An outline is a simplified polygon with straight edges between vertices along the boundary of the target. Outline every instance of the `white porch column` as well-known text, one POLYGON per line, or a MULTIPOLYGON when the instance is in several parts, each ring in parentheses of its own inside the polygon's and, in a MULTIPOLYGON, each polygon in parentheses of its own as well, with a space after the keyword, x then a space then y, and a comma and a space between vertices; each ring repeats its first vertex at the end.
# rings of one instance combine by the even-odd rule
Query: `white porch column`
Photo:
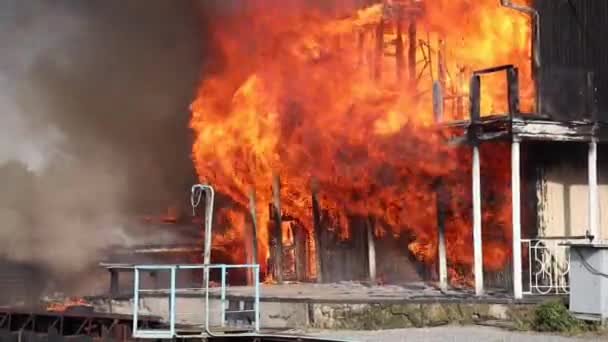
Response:
POLYGON ((483 295, 483 271, 482 248, 482 226, 481 203, 480 171, 480 164, 479 147, 476 143, 473 147, 472 170, 472 186, 473 208, 473 233, 474 255, 474 268, 475 294, 479 296, 483 295))
POLYGON ((511 165, 512 181, 511 185, 512 191, 512 238, 513 290, 515 299, 522 299, 522 270, 521 247, 521 208, 520 185, 520 142, 517 137, 512 141, 511 160, 511 165))
POLYGON ((588 206, 588 216, 589 232, 595 239, 599 239, 599 201, 597 167, 597 139, 593 136, 591 142, 589 143, 588 160, 588 191, 589 195, 588 206))
POLYGON ((443 184, 441 184, 437 187, 436 196, 437 224, 438 244, 438 253, 439 275, 439 282, 441 291, 446 291, 448 288, 447 261, 446 245, 445 238, 445 219, 443 197, 444 193, 443 188, 443 184))

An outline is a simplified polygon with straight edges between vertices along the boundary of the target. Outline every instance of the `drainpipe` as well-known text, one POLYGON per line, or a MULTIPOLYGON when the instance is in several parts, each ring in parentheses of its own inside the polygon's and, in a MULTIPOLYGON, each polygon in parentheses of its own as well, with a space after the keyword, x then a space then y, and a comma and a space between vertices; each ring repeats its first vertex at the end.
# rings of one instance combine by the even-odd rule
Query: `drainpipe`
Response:
POLYGON ((529 6, 521 4, 516 4, 512 3, 512 0, 500 0, 501 6, 515 10, 528 15, 532 18, 532 27, 533 27, 531 48, 532 52, 532 67, 536 91, 536 109, 537 113, 542 114, 542 100, 540 94, 540 88, 539 88, 541 77, 541 62, 540 29, 540 16, 537 10, 529 6))

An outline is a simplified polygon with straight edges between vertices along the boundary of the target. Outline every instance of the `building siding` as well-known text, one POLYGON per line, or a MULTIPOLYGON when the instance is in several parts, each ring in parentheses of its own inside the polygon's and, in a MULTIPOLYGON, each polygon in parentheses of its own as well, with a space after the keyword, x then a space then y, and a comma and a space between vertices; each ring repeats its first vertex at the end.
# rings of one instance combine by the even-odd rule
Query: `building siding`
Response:
POLYGON ((533 0, 533 5, 540 13, 540 43, 541 63, 540 92, 543 104, 543 114, 548 114, 557 119, 583 119, 591 116, 587 101, 586 73, 591 71, 594 75, 594 84, 596 88, 595 99, 600 120, 608 122, 608 47, 603 42, 604 33, 608 31, 608 1, 600 0, 533 0))

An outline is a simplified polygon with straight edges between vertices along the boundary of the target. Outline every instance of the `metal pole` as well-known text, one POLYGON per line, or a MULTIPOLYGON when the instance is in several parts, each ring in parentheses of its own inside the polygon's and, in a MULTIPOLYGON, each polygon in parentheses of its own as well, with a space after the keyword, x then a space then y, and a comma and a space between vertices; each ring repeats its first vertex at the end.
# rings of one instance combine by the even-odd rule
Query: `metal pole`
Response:
POLYGON ((520 142, 517 138, 513 138, 511 154, 512 192, 512 238, 513 290, 515 299, 521 299, 523 295, 522 284, 522 269, 521 246, 521 207, 520 184, 520 142))
POLYGON ((176 308, 176 266, 172 266, 170 270, 170 303, 169 307, 170 313, 170 333, 171 337, 174 337, 175 333, 176 308))
POLYGON ((483 295, 483 270, 482 247, 482 233, 481 198, 480 175, 480 167, 479 146, 474 144, 473 148, 472 169, 472 185, 473 207, 473 232, 474 254, 474 264, 475 290, 475 294, 479 296, 483 295))
POLYGON ((589 234, 595 238, 599 237, 599 199, 598 190, 597 167, 597 140, 594 136, 589 144, 588 159, 588 185, 589 205, 588 210, 589 217, 588 221, 589 225, 589 234))
POLYGON ((133 311, 133 321, 132 332, 134 335, 137 334, 138 326, 138 321, 139 299, 139 279, 140 277, 139 270, 136 266, 134 269, 134 288, 133 311))
POLYGON ((204 184, 197 184, 192 187, 191 192, 191 203, 194 209, 200 202, 200 198, 203 192, 206 194, 205 218, 204 223, 205 230, 204 245, 203 261, 206 265, 210 264, 210 257, 211 249, 213 212, 214 204, 214 189, 210 185, 204 184))

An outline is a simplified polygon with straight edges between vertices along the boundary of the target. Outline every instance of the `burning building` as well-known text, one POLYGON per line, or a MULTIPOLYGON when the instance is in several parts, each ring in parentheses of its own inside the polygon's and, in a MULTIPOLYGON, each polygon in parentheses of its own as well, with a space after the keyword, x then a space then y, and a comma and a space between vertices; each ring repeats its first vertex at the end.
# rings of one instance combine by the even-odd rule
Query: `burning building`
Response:
MULTIPOLYGON (((89 24, 94 35, 77 38, 98 54, 114 49, 124 52, 113 59, 82 58, 82 73, 68 74, 61 58, 51 61, 40 59, 33 64, 51 90, 70 89, 77 101, 63 93, 45 93, 57 107, 69 113, 92 112, 99 120, 100 131, 75 114, 69 118, 53 113, 76 146, 70 149, 100 183, 85 190, 104 195, 82 207, 83 193, 74 193, 75 201, 53 209, 57 212, 87 211, 79 222, 93 223, 89 232, 100 232, 95 208, 133 218, 145 211, 148 217, 134 225, 150 236, 125 243, 123 234, 84 245, 91 251, 112 249, 111 262, 201 262, 203 237, 200 218, 192 220, 183 201, 194 179, 213 185, 217 192, 211 263, 260 263, 267 283, 363 281, 384 284, 439 282, 441 286, 474 287, 480 295, 484 286, 512 290, 519 298, 538 270, 528 262, 539 246, 553 253, 545 240, 606 237, 602 224, 608 211, 599 200, 608 189, 596 167, 607 164, 597 148, 603 142, 606 58, 594 32, 603 27, 608 8, 597 1, 420 0, 284 2, 226 1, 189 2, 176 7, 154 3, 139 27, 125 13, 114 19, 112 5, 91 10, 115 21, 109 39, 99 17, 89 24), (105 114, 121 110, 138 113, 123 120, 105 114), (182 115, 145 117, 159 108, 182 115), (173 20, 166 30, 155 25, 168 14, 173 20), (116 70, 112 77, 88 70, 116 70), (107 165, 128 165, 120 173, 107 165), (127 174, 128 181, 112 182, 122 173, 127 174), (94 45, 86 37, 99 38, 104 44, 94 45), (178 209, 158 216, 170 204, 178 209), (133 96, 131 89, 145 89, 141 96, 133 96), (143 32, 154 32, 156 39, 146 39, 143 32), (116 146, 129 146, 115 155, 116 146), (188 121, 194 139, 189 142, 188 121), (156 51, 141 58, 141 51, 156 51), (114 83, 123 87, 110 92, 114 83)), ((91 184, 68 173, 60 184, 77 179, 82 186, 91 184)), ((125 7, 130 16, 144 10, 136 5, 125 7)), ((45 254, 31 261, 53 260, 45 254)), ((105 253, 94 253, 95 264, 105 253)))
MULTIPOLYGON (((234 205, 217 213, 226 219, 225 230, 213 238, 236 237, 240 244, 251 245, 250 231, 254 222, 257 237, 255 259, 269 269, 268 278, 280 281, 285 279, 334 281, 359 280, 402 282, 436 279, 438 254, 437 216, 445 227, 446 249, 450 278, 456 283, 467 283, 472 273, 471 148, 446 143, 451 132, 444 124, 468 117, 469 77, 474 70, 505 64, 517 65, 521 106, 531 112, 534 104, 534 83, 532 77, 530 16, 501 6, 497 1, 463 2, 390 1, 354 6, 346 14, 342 9, 298 6, 276 9, 253 5, 241 8, 242 12, 219 18, 211 25, 222 63, 214 74, 203 79, 192 107, 192 126, 196 136, 192 153, 199 178, 210 183, 231 199, 234 205), (457 27, 450 16, 467 12, 467 19, 457 27)), ((496 144, 482 149, 483 159, 492 161, 483 166, 486 206, 483 219, 486 227, 484 264, 488 270, 499 272, 509 263, 511 251, 510 168, 503 154, 508 152, 508 144, 496 144)), ((510 109, 504 76, 489 73, 480 94, 480 111, 487 113, 507 113, 510 109)))
POLYGON ((235 261, 254 260, 266 266, 268 280, 289 280, 403 282, 448 278, 452 284, 475 284, 479 294, 483 286, 481 272, 492 285, 515 290, 521 296, 520 238, 601 236, 597 197, 596 148, 601 136, 602 53, 591 53, 594 37, 590 32, 604 11, 587 1, 572 2, 452 1, 415 1, 411 0, 345 4, 321 7, 293 3, 279 7, 250 4, 211 19, 211 30, 220 63, 202 81, 192 106, 193 158, 199 179, 214 185, 232 203, 217 212, 221 223, 213 241, 231 240, 245 248, 233 256, 235 261), (563 42, 561 19, 567 18, 572 44, 563 42), (585 169, 586 143, 590 144, 588 177, 585 169))

